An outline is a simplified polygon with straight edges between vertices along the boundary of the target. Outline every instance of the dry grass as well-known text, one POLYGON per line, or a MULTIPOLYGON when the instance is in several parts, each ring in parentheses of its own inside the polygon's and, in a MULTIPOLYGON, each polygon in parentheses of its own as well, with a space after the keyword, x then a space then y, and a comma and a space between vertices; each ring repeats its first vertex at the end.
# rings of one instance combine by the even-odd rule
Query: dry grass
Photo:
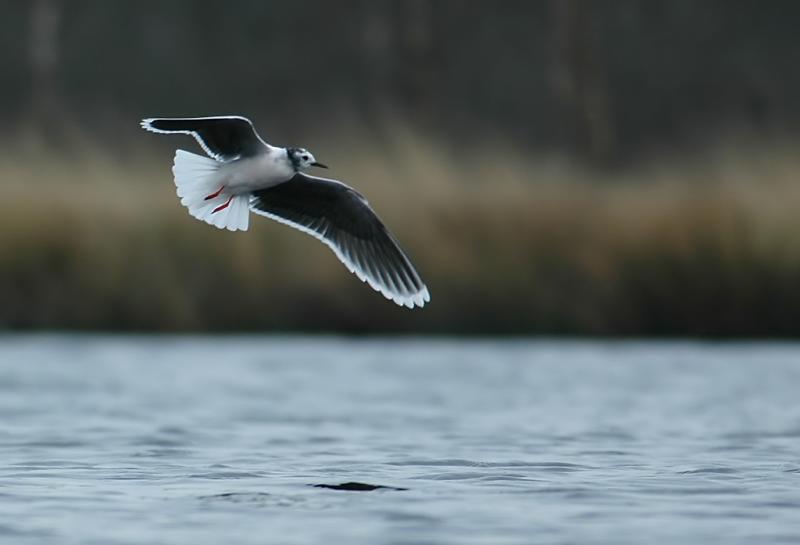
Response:
POLYGON ((528 156, 501 146, 493 151, 459 157, 399 129, 390 140, 378 143, 357 136, 311 147, 320 159, 354 158, 332 171, 364 192, 417 263, 432 292, 432 304, 421 312, 397 308, 349 275, 326 248, 309 237, 257 217, 248 233, 222 233, 189 217, 174 196, 169 169, 170 157, 163 149, 122 159, 85 153, 77 160, 44 153, 34 147, 0 157, 0 174, 4 188, 0 216, 0 325, 15 328, 42 327, 159 330, 303 330, 664 335, 796 335, 800 308, 800 214, 800 159, 792 142, 766 143, 739 142, 682 156, 660 157, 617 172, 598 172, 552 156, 528 156))

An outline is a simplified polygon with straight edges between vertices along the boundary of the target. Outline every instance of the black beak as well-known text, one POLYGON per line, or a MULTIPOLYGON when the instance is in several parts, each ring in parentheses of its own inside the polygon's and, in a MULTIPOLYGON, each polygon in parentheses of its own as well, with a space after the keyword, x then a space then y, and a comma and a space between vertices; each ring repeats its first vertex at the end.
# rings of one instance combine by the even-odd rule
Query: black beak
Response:
POLYGON ((317 162, 313 162, 315 163, 311 163, 311 166, 328 169, 329 168, 327 165, 317 162))

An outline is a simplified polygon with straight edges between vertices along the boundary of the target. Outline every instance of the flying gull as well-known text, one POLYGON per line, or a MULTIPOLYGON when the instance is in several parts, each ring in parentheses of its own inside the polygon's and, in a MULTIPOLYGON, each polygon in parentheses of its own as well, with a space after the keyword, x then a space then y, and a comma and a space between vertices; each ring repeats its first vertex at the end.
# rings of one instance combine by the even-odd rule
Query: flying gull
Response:
POLYGON ((148 118, 141 122, 142 128, 156 133, 193 135, 208 157, 177 149, 174 159, 173 173, 178 195, 193 217, 222 229, 247 231, 250 211, 288 225, 313 236, 327 245, 351 272, 387 298, 407 308, 421 307, 430 300, 429 291, 404 252, 361 194, 340 181, 303 174, 310 166, 326 168, 305 148, 272 146, 261 139, 248 119, 237 115, 193 118, 148 118))

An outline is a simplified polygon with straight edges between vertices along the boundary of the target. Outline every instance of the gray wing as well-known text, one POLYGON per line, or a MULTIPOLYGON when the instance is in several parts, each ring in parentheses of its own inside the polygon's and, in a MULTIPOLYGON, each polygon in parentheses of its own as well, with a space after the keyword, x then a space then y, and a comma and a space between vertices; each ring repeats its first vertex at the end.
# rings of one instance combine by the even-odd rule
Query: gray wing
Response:
POLYGON ((268 146, 257 134, 250 120, 239 116, 219 116, 215 117, 183 118, 150 118, 142 120, 141 126, 148 131, 167 134, 172 133, 188 134, 194 137, 208 155, 219 161, 229 161, 234 159, 256 155, 267 150, 268 146))
POLYGON ((411 308, 423 305, 430 300, 428 289, 396 241, 359 193, 338 181, 314 177, 298 173, 291 180, 272 187, 254 192, 250 205, 254 212, 291 226, 314 236, 329 246, 348 269, 373 288, 398 304, 411 308))

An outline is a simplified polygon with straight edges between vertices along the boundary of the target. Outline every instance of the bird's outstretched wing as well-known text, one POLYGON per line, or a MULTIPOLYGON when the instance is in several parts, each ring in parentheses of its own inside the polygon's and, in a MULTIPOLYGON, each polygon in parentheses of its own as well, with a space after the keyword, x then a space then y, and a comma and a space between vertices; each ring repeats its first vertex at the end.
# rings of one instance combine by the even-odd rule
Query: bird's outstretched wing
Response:
POLYGON ((252 211, 291 226, 314 236, 330 247, 347 268, 370 286, 398 304, 411 308, 423 305, 430 300, 429 291, 409 260, 393 237, 360 194, 341 182, 298 173, 288 181, 272 187, 254 192, 250 205, 252 211))
POLYGON ((246 118, 238 116, 219 116, 215 117, 183 118, 150 118, 142 120, 141 127, 149 131, 159 133, 178 133, 192 135, 208 155, 219 161, 228 161, 238 158, 256 155, 266 150, 269 146, 259 137, 250 121, 246 118))

